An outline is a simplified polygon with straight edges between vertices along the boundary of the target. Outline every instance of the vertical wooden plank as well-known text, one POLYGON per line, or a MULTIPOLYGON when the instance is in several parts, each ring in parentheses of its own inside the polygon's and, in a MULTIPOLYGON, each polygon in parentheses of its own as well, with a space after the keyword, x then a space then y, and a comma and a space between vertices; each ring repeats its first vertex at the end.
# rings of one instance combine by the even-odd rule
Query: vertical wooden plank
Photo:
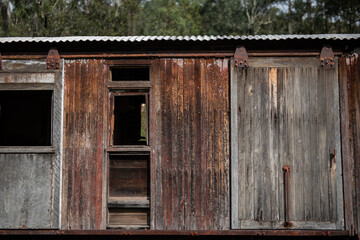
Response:
POLYGON ((285 90, 288 83, 286 76, 287 70, 284 68, 278 68, 277 83, 278 87, 277 88, 278 92, 277 94, 278 98, 278 102, 277 107, 279 112, 278 115, 278 121, 279 123, 277 127, 278 135, 277 142, 278 140, 278 162, 275 171, 277 175, 277 179, 279 199, 277 214, 279 217, 278 221, 283 222, 284 220, 284 191, 283 189, 284 183, 282 167, 285 165, 284 162, 287 158, 285 148, 286 150, 286 142, 287 142, 285 137, 287 133, 286 130, 287 130, 286 125, 287 124, 286 117, 287 111, 286 113, 287 104, 286 99, 287 93, 285 90))
POLYGON ((344 172, 343 177, 344 196, 345 228, 346 230, 350 230, 352 235, 354 234, 353 219, 352 184, 352 178, 353 172, 351 166, 351 158, 349 132, 349 119, 348 86, 348 82, 346 64, 346 58, 342 57, 339 60, 339 73, 340 103, 341 141, 342 167, 344 172))
POLYGON ((208 150, 208 141, 207 141, 209 133, 208 128, 208 116, 207 112, 208 106, 208 97, 209 99, 208 93, 207 70, 207 60, 201 58, 201 97, 202 101, 201 108, 201 127, 202 131, 201 132, 202 136, 201 153, 201 161, 202 183, 201 181, 202 196, 206 195, 206 198, 203 197, 201 207, 201 221, 202 221, 200 229, 208 229, 208 207, 207 192, 208 194, 207 168, 208 160, 207 162, 208 150))
POLYGON ((201 123, 202 118, 201 111, 201 106, 202 102, 201 95, 201 64, 200 59, 195 59, 194 73, 195 91, 194 106, 195 104, 194 113, 194 124, 195 130, 194 128, 195 133, 194 146, 194 165, 195 163, 194 172, 194 179, 195 183, 194 192, 195 192, 194 197, 193 214, 194 222, 193 229, 201 229, 202 222, 200 217, 201 215, 202 193, 202 185, 201 156, 201 145, 202 139, 201 132, 202 134, 201 123))
POLYGON ((286 136, 284 140, 286 145, 285 150, 285 158, 283 164, 290 166, 290 178, 289 182, 290 184, 289 191, 289 195, 291 200, 288 207, 290 219, 295 216, 295 201, 292 201, 296 198, 294 189, 295 183, 295 178, 293 177, 294 165, 294 150, 295 144, 294 121, 294 106, 295 102, 294 97, 294 82, 295 68, 288 68, 286 72, 286 90, 285 88, 286 94, 286 127, 286 136))
POLYGON ((186 91, 184 88, 184 59, 178 59, 178 64, 179 70, 178 68, 177 84, 178 94, 177 98, 178 102, 178 108, 177 125, 178 127, 177 132, 179 143, 178 141, 180 152, 179 150, 178 162, 179 172, 177 173, 179 177, 179 193, 178 197, 179 219, 178 225, 179 225, 178 229, 184 229, 185 223, 184 215, 185 207, 184 197, 186 186, 185 188, 184 175, 184 165, 185 157, 183 149, 184 149, 186 140, 183 129, 184 115, 184 92, 186 91))
POLYGON ((269 77, 268 86, 269 96, 268 98, 269 104, 268 118, 269 132, 269 179, 268 180, 271 184, 269 188, 269 198, 267 207, 268 211, 267 221, 279 221, 279 212, 277 211, 279 204, 279 190, 277 180, 279 177, 279 170, 278 161, 279 163, 277 148, 278 150, 278 144, 279 124, 278 120, 279 116, 278 105, 278 69, 274 68, 269 68, 269 77))
POLYGON ((158 220, 158 213, 160 205, 160 199, 161 191, 159 190, 162 186, 160 180, 160 170, 159 165, 161 162, 161 156, 160 154, 161 150, 161 146, 158 142, 161 136, 161 117, 157 117, 162 115, 160 114, 161 110, 161 76, 160 72, 162 63, 162 60, 156 59, 152 69, 153 76, 152 81, 152 91, 153 97, 150 101, 150 105, 152 110, 151 114, 152 118, 151 120, 152 124, 152 129, 150 129, 150 133, 153 133, 153 137, 151 141, 152 148, 151 165, 151 200, 151 207, 150 217, 151 219, 150 226, 153 230, 157 228, 158 220))
POLYGON ((303 127, 302 136, 303 144, 302 146, 303 176, 302 175, 304 187, 303 190, 303 205, 304 203, 303 212, 303 219, 306 221, 311 220, 311 210, 312 212, 311 205, 312 200, 311 197, 311 193, 308 186, 311 186, 311 171, 312 167, 311 166, 313 159, 310 154, 311 149, 312 147, 310 143, 311 141, 311 122, 310 120, 312 109, 311 105, 313 104, 310 100, 310 93, 311 83, 314 79, 311 79, 311 69, 307 68, 303 68, 301 79, 305 82, 302 84, 301 93, 302 98, 301 101, 302 112, 303 116, 302 121, 303 127))
POLYGON ((243 93, 242 89, 239 89, 242 84, 242 82, 245 83, 238 75, 240 70, 236 69, 234 65, 234 61, 232 57, 230 65, 230 93, 231 115, 231 159, 231 199, 232 204, 231 213, 231 228, 236 229, 240 229, 240 221, 239 216, 243 215, 238 213, 241 205, 241 192, 244 192, 243 185, 239 180, 239 171, 244 168, 239 169, 239 166, 243 163, 244 159, 242 159, 243 153, 243 148, 240 147, 239 136, 245 136, 238 131, 244 128, 239 127, 239 117, 241 114, 241 109, 243 106, 239 102, 238 98, 243 101, 242 97, 243 93))
POLYGON ((326 145, 326 138, 327 140, 326 131, 326 126, 327 122, 326 115, 326 95, 328 94, 326 91, 326 75, 327 73, 325 69, 320 69, 318 72, 318 90, 317 94, 318 98, 318 108, 317 110, 319 115, 318 120, 318 138, 319 156, 318 154, 319 160, 319 167, 317 170, 320 174, 320 212, 320 219, 325 220, 329 220, 328 201, 328 157, 328 153, 326 145))
MULTIPOLYGON (((318 100, 317 93, 319 92, 318 87, 317 74, 317 70, 312 69, 311 72, 310 95, 310 102, 312 103, 310 111, 310 124, 311 122, 310 131, 310 145, 313 146, 310 150, 310 155, 313 163, 312 164, 311 174, 312 178, 312 186, 318 186, 320 181, 319 167, 320 168, 318 152, 318 139, 317 135, 318 129, 318 100)), ((320 208, 320 199, 321 195, 319 190, 315 188, 311 188, 312 204, 311 203, 312 209, 312 219, 321 219, 320 208)))
POLYGON ((301 78, 303 69, 297 67, 294 72, 293 78, 294 84, 294 102, 293 109, 294 113, 293 118, 294 144, 293 166, 291 170, 291 185, 293 197, 294 202, 291 216, 290 215, 291 220, 304 220, 303 212, 304 213, 303 199, 304 191, 303 174, 302 176, 304 166, 303 163, 303 156, 304 152, 302 151, 303 141, 302 137, 303 125, 302 118, 304 117, 302 111, 302 98, 305 98, 301 94, 301 90, 303 87, 301 81, 305 80, 301 78))
POLYGON ((101 229, 103 220, 103 190, 102 186, 103 172, 103 130, 104 102, 103 98, 104 90, 104 66, 102 60, 66 61, 65 70, 65 98, 64 102, 66 103, 64 113, 65 117, 64 132, 64 138, 65 168, 69 175, 67 186, 67 195, 63 195, 63 199, 67 199, 66 210, 66 215, 63 219, 68 220, 62 224, 65 229, 101 229), (95 150, 92 146, 96 146, 95 150))

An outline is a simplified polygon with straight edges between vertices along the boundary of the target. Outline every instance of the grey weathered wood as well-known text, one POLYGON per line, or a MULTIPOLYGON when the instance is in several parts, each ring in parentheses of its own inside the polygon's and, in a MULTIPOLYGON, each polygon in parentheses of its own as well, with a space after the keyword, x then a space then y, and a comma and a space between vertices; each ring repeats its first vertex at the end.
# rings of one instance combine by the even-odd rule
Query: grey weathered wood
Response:
POLYGON ((257 67, 266 68, 293 68, 298 67, 296 68, 316 67, 320 67, 320 62, 319 57, 270 57, 266 58, 262 57, 253 57, 249 58, 248 63, 251 68, 259 68, 257 67))
MULTIPOLYGON (((290 220, 293 224, 292 229, 343 229, 343 223, 342 182, 338 164, 341 163, 340 146, 339 103, 339 91, 336 69, 319 69, 317 65, 301 64, 306 62, 306 58, 299 59, 295 58, 286 62, 272 58, 259 60, 257 67, 242 69, 231 68, 231 82, 232 140, 232 157, 232 179, 233 206, 232 211, 232 227, 258 229, 282 229, 284 218, 284 183, 282 167, 286 165, 290 165, 290 203, 289 208, 290 220), (331 169, 330 158, 330 153, 336 149, 336 162, 331 169), (278 64, 273 68, 269 68, 271 60, 278 64), (289 67, 289 62, 293 64, 289 67)), ((312 57, 309 62, 315 61, 312 57)))
POLYGON ((10 72, 12 73, 6 72, 0 72, 0 83, 54 83, 55 81, 55 77, 54 73, 49 72, 41 73, 34 73, 10 72))
POLYGON ((53 190, 52 185, 53 179, 53 154, 0 154, 0 228, 43 228, 53 228, 57 226, 53 218, 53 190))
POLYGON ((27 146, 29 147, 23 146, 0 146, 0 153, 6 153, 10 154, 19 153, 55 153, 55 148, 52 146, 27 146))
MULTIPOLYGON (((239 168, 238 162, 243 163, 243 160, 239 160, 239 156, 243 156, 243 148, 239 148, 239 143, 238 124, 239 120, 238 119, 241 114, 241 109, 238 103, 238 96, 240 100, 243 95, 243 87, 240 91, 239 86, 238 72, 234 68, 233 60, 232 58, 230 68, 231 72, 230 85, 230 102, 235 104, 231 104, 231 121, 232 131, 237 134, 231 134, 231 170, 231 180, 232 190, 235 194, 231 194, 231 202, 235 203, 239 203, 239 192, 243 192, 244 190, 242 182, 239 182, 238 174, 239 168)), ((232 217, 231 226, 234 230, 240 228, 239 221, 239 212, 238 204, 234 204, 232 207, 231 217, 232 217)), ((245 83, 245 81, 241 81, 241 83, 245 83)))
POLYGON ((45 58, 44 60, 3 60, 2 63, 2 72, 15 72, 13 71, 20 72, 36 72, 47 71, 48 73, 49 69, 48 71, 45 58))

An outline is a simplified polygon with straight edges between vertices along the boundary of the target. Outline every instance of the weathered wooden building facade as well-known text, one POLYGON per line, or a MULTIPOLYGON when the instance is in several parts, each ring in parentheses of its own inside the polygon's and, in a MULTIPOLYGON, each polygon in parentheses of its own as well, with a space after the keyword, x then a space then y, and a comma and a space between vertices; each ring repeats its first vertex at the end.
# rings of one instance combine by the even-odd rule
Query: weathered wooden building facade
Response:
POLYGON ((360 66, 359 58, 360 34, 336 35, 314 35, 194 37, 74 37, 44 38, 0 38, 0 235, 91 235, 180 236, 195 235, 244 236, 301 236, 346 238, 358 235, 360 230, 360 66))

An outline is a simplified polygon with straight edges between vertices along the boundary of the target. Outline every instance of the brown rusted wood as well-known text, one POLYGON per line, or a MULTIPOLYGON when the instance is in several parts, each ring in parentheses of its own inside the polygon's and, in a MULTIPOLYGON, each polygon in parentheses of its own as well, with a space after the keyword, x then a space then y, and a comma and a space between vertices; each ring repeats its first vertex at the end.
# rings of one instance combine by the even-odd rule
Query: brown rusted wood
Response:
POLYGON ((0 146, 0 153, 22 153, 55 153, 55 148, 51 146, 31 146, 27 147, 23 146, 0 146))
POLYGON ((0 235, 68 235, 66 236, 74 235, 84 236, 86 235, 90 236, 92 235, 96 236, 115 235, 152 236, 222 236, 278 236, 286 236, 309 237, 346 237, 350 235, 348 231, 308 230, 198 230, 194 231, 188 230, 118 230, 113 229, 111 230, 0 230, 0 235))
POLYGON ((339 76, 340 98, 341 127, 341 143, 343 162, 343 177, 344 199, 345 229, 350 231, 350 235, 354 235, 353 220, 353 205, 352 196, 353 192, 352 190, 353 186, 352 181, 353 172, 352 167, 352 157, 350 143, 350 131, 349 106, 348 81, 347 73, 346 58, 342 57, 344 58, 339 58, 339 76))
POLYGON ((155 229, 229 229, 230 225, 229 216, 229 149, 227 145, 229 141, 229 118, 228 113, 229 109, 228 88, 228 61, 224 59, 164 59, 160 60, 160 79, 154 79, 159 85, 159 94, 155 94, 158 113, 155 120, 159 126, 155 136, 157 145, 155 169, 157 176, 155 182, 156 186, 155 193, 155 229))
POLYGON ((65 79, 64 110, 64 152, 65 166, 63 179, 62 220, 62 229, 100 229, 102 226, 102 206, 104 199, 102 198, 103 154, 104 99, 106 75, 107 72, 102 60, 88 60, 82 61, 65 61, 65 79))
MULTIPOLYGON (((355 233, 359 234, 360 228, 360 186, 359 182, 360 176, 360 113, 360 81, 359 77, 360 70, 360 66, 358 54, 356 53, 352 55, 347 57, 346 62, 347 84, 348 98, 348 104, 349 122, 348 120, 349 131, 350 153, 351 169, 353 169, 352 178, 352 183, 353 211, 353 216, 354 226, 353 226, 355 233)), ((352 172, 346 173, 348 174, 352 172)))

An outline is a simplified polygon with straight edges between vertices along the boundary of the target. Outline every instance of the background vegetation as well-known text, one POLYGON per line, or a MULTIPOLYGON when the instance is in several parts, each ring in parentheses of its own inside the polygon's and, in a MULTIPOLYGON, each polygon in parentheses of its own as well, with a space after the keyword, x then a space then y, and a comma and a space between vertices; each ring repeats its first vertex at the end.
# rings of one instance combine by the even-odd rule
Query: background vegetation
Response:
POLYGON ((0 22, 0 36, 57 36, 80 35, 103 35, 107 36, 116 35, 122 36, 129 35, 237 35, 260 34, 306 34, 329 33, 360 33, 360 0, 354 0, 0 0, 1 17, 0 22))

